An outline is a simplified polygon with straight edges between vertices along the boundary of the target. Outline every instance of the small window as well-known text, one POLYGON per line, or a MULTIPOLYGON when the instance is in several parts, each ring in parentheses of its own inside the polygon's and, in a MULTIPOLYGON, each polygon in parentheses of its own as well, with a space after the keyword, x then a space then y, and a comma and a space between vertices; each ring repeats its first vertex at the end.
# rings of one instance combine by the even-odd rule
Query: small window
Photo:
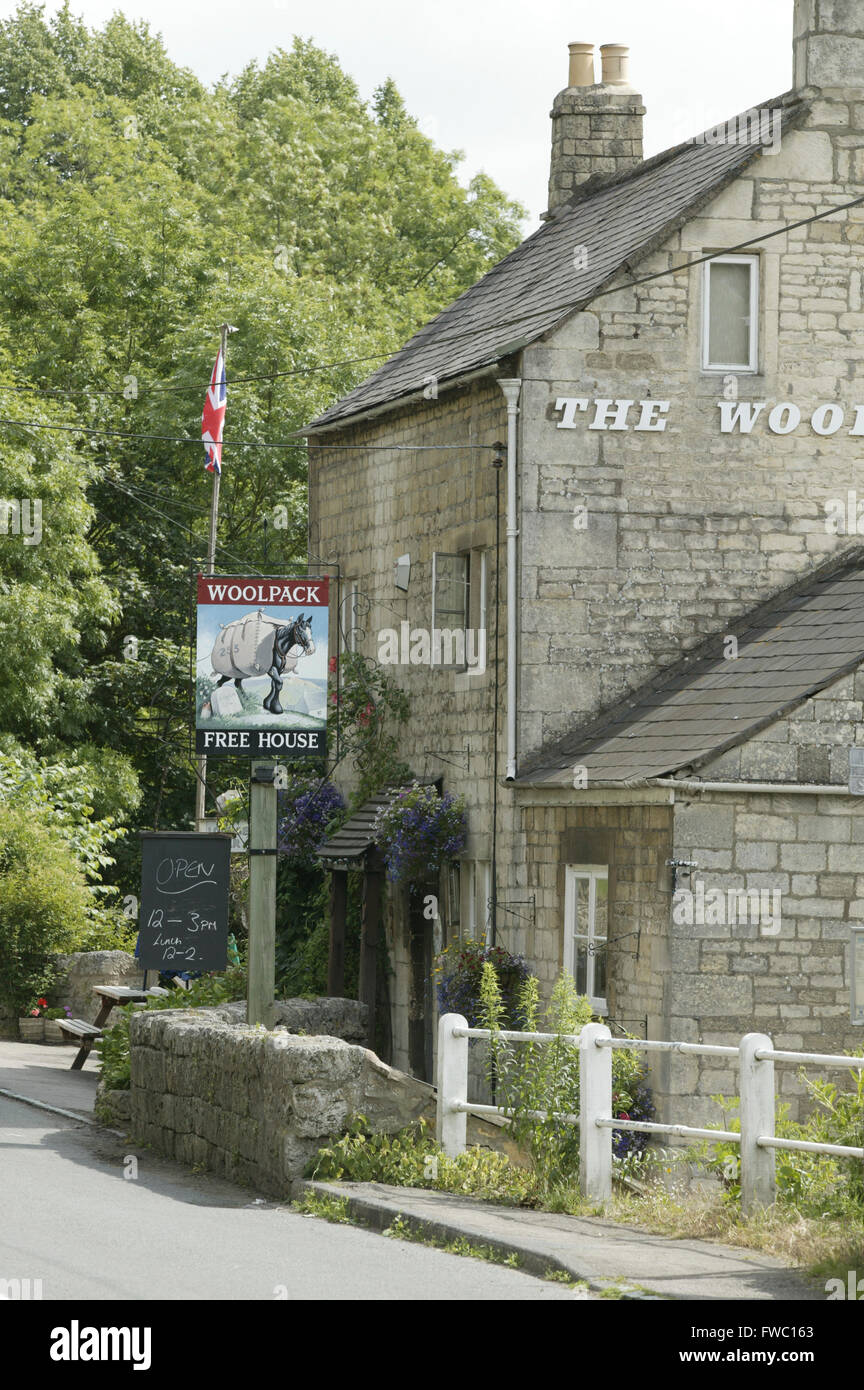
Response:
POLYGON ((477 667, 485 671, 486 657, 487 558, 485 551, 477 549, 458 553, 434 552, 433 556, 431 665, 467 671, 477 667))
POLYGON ((464 861, 464 871, 461 876, 463 890, 461 919, 463 939, 477 941, 486 936, 491 918, 491 866, 489 861, 464 861))
POLYGON ((572 972, 578 994, 588 996, 595 1013, 607 1014, 608 866, 568 866, 566 870, 565 897, 565 944, 567 968, 572 972))
POLYGON ((446 903, 446 944, 458 940, 461 934, 461 907, 462 889, 461 885, 462 867, 459 861, 449 861, 445 873, 446 903))
POLYGON ((703 368, 711 370, 756 372, 758 367, 758 256, 719 256, 705 263, 703 287, 703 368))

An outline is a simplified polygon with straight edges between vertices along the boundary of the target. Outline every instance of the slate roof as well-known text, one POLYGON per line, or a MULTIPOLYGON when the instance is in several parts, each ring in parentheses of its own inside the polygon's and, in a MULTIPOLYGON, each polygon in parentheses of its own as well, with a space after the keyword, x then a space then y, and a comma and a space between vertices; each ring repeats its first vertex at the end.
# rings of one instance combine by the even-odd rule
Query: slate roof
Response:
POLYGON ((858 548, 760 607, 728 631, 738 639, 738 659, 723 658, 724 635, 716 637, 584 730, 565 738, 527 763, 516 782, 572 785, 574 764, 585 765, 589 781, 636 782, 689 769, 741 742, 864 661, 864 550, 858 548))
MULTIPOLYGON (((434 374, 441 385, 493 364, 550 330, 576 310, 583 308, 621 269, 659 243, 737 175, 758 154, 758 145, 683 144, 656 156, 622 175, 591 179, 539 229, 413 337, 364 382, 316 418, 303 433, 341 425, 355 415, 422 391, 427 376, 434 374), (587 267, 574 269, 574 250, 582 245, 588 248, 587 267)), ((797 122, 807 105, 791 93, 751 110, 783 108, 782 130, 797 122)))
POLYGON ((318 857, 327 864, 360 859, 373 844, 372 826, 376 817, 378 810, 390 804, 398 789, 394 789, 383 792, 366 801, 326 842, 318 853, 318 857))
MULTIPOLYGON (((339 863, 358 860, 373 846, 372 827, 379 809, 390 805, 397 795, 406 788, 395 786, 384 790, 362 804, 325 843, 317 853, 326 866, 334 867, 339 863)), ((422 779, 419 785, 438 785, 435 780, 422 779)))

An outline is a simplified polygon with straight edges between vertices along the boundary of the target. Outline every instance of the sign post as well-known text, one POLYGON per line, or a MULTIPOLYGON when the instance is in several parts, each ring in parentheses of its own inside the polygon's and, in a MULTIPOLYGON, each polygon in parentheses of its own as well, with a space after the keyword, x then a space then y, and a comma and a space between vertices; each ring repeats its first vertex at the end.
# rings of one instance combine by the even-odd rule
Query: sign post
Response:
POLYGON ((269 1029, 273 1026, 273 1005, 275 994, 275 927, 277 848, 277 791, 275 783, 276 766, 270 763, 253 762, 251 772, 249 841, 250 879, 248 950, 247 1019, 250 1024, 260 1023, 269 1029))
POLYGON ((277 842, 276 760, 326 755, 329 590, 327 577, 198 576, 196 663, 196 753, 208 756, 246 756, 251 758, 249 841, 249 917, 247 1022, 272 1027, 275 986, 275 933, 277 842))

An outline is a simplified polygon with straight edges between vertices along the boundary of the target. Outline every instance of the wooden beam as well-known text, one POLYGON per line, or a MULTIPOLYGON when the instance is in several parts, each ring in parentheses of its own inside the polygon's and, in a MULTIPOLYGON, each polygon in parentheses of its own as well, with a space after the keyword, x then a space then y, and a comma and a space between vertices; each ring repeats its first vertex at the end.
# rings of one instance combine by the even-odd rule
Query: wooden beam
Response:
POLYGON ((335 868, 331 872, 329 949, 328 962, 327 992, 330 997, 344 997, 345 981, 345 946, 347 915, 348 874, 346 870, 335 868))
POLYGON ((377 961, 379 934, 384 888, 384 874, 374 858, 367 857, 363 881, 361 941, 358 998, 369 1008, 367 1038, 368 1047, 374 1048, 375 1032, 377 961))

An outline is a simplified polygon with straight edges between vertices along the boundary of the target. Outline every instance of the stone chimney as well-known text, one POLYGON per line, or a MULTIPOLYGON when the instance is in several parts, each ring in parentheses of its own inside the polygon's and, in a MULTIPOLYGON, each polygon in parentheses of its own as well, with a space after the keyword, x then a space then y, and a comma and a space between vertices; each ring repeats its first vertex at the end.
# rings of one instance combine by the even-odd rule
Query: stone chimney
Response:
POLYGON ((864 88, 864 3, 860 0, 795 0, 794 21, 794 88, 798 91, 806 87, 816 87, 823 90, 848 89, 859 92, 864 88))
POLYGON ((568 201, 579 186, 592 176, 598 174, 611 175, 631 168, 643 161, 642 123, 645 112, 641 96, 628 84, 628 48, 609 43, 600 49, 602 67, 601 82, 594 83, 594 46, 586 43, 570 43, 569 85, 556 96, 551 113, 552 125, 552 152, 549 186, 549 208, 546 218, 559 206, 568 201))

